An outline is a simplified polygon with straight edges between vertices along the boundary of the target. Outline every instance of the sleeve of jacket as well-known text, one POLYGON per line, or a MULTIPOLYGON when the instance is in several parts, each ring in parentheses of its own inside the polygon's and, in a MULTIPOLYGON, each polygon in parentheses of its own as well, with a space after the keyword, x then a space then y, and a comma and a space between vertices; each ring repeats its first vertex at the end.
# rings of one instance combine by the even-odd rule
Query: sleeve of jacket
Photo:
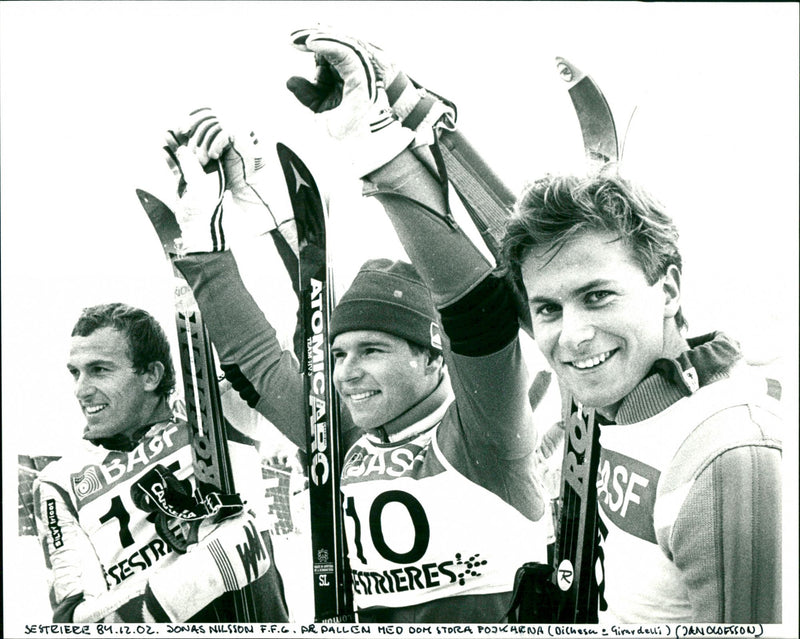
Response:
POLYGON ((53 609, 53 622, 102 621, 105 615, 97 615, 90 618, 81 618, 80 611, 76 615, 76 610, 85 599, 117 601, 109 594, 103 570, 92 543, 80 525, 70 500, 58 486, 47 482, 37 481, 34 486, 34 505, 37 528, 47 567, 50 571, 50 602, 53 609))
POLYGON ((715 453, 698 451, 707 457, 690 483, 669 535, 660 539, 661 546, 683 574, 693 611, 693 619, 699 622, 735 623, 781 623, 782 589, 781 446, 775 439, 762 436, 759 423, 753 423, 754 407, 741 406, 716 415, 715 420, 725 423, 727 433, 749 422, 752 435, 732 445, 721 445, 715 453))
POLYGON ((442 424, 438 437, 442 451, 459 471, 503 498, 532 519, 538 519, 543 511, 542 501, 536 486, 533 457, 536 435, 528 394, 529 376, 519 345, 519 322, 511 291, 506 281, 493 275, 493 267, 460 228, 449 223, 442 186, 410 151, 406 151, 368 176, 364 192, 377 198, 388 215, 409 257, 428 285, 441 316, 443 329, 449 344, 445 354, 456 400, 457 418, 442 424))
POLYGON ((283 349, 272 326, 243 283, 233 254, 229 251, 224 252, 191 254, 177 261, 177 265, 192 289, 227 378, 251 408, 258 410, 296 445, 305 447, 305 421, 302 404, 302 378, 297 360, 292 353, 283 349))

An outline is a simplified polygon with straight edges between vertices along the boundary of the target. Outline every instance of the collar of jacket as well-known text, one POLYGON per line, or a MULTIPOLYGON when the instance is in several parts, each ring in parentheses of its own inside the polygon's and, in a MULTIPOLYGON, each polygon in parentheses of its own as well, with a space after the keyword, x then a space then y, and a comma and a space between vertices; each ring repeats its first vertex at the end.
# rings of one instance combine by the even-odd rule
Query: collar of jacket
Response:
POLYGON ((366 433, 366 435, 373 443, 394 445, 399 442, 409 439, 439 423, 453 398, 449 377, 444 370, 442 378, 436 388, 425 398, 413 406, 409 410, 381 426, 366 433))
POLYGON ((686 340, 690 348, 674 359, 663 358, 656 360, 649 373, 629 395, 622 400, 614 422, 621 425, 635 423, 656 415, 677 401, 694 393, 701 387, 706 386, 729 376, 732 368, 742 357, 739 343, 720 332, 715 332, 686 340))
POLYGON ((91 440, 93 444, 97 445, 112 451, 118 451, 129 452, 133 450, 147 433, 154 425, 173 420, 176 420, 173 412, 165 402, 150 422, 141 426, 130 434, 120 433, 110 437, 91 440))

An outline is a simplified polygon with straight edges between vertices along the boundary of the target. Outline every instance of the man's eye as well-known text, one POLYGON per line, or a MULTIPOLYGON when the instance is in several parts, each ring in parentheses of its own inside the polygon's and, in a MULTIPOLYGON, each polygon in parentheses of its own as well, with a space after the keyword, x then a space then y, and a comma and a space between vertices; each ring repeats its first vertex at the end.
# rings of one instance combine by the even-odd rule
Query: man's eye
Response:
POLYGON ((560 307, 555 304, 545 304, 535 307, 534 311, 536 315, 545 318, 549 318, 554 316, 560 311, 560 307))
POLYGON ((592 303, 597 303, 601 302, 605 300, 614 294, 612 291, 604 290, 598 290, 589 292, 586 297, 587 302, 592 303))

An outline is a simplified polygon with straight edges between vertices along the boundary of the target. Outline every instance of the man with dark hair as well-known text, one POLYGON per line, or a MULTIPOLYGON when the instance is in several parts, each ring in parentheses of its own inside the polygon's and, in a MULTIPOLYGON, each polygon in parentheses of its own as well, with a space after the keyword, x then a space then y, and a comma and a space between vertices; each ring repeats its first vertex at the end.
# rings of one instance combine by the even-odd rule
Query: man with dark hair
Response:
POLYGON ((505 235, 504 254, 510 274, 529 302, 536 343, 564 385, 585 408, 596 408, 601 426, 598 495, 602 518, 610 530, 604 542, 605 595, 609 609, 601 621, 777 623, 781 620, 781 448, 783 430, 779 405, 780 385, 744 362, 738 344, 721 332, 685 339, 680 292, 682 264, 676 227, 661 205, 625 179, 610 173, 586 177, 549 177, 536 182, 523 193, 505 235))
POLYGON ((108 327, 116 329, 126 335, 130 350, 130 356, 135 372, 143 373, 151 363, 158 362, 165 368, 159 386, 155 389, 156 393, 166 398, 173 392, 175 385, 175 373, 167 338, 161 326, 144 310, 117 303, 113 303, 85 308, 74 327, 71 336, 88 336, 98 329, 108 327))
POLYGON ((176 381, 166 334, 148 312, 117 303, 86 308, 73 328, 67 367, 74 380, 75 394, 86 420, 84 447, 43 468, 34 487, 34 507, 46 562, 52 573, 50 596, 55 622, 232 621, 232 592, 250 583, 256 599, 259 621, 287 619, 281 579, 274 562, 260 483, 260 460, 254 442, 231 428, 228 432, 230 451, 237 477, 237 489, 247 497, 247 511, 221 521, 205 519, 193 537, 175 521, 168 523, 172 535, 160 534, 153 514, 140 508, 132 493, 139 479, 159 466, 189 493, 194 469, 189 427, 170 407, 168 400, 176 381), (244 566, 236 550, 249 543, 255 557, 244 566), (188 549, 174 543, 173 535, 186 540, 188 549))

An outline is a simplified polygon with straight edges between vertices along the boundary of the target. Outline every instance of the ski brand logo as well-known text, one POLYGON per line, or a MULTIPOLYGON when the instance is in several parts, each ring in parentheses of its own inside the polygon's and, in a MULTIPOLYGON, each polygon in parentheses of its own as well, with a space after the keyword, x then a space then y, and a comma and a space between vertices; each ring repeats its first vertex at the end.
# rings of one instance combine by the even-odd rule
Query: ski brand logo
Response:
POLYGON ((430 327, 430 336, 431 346, 435 348, 442 349, 442 344, 441 335, 440 331, 439 326, 436 322, 431 322, 430 327))
POLYGON ((564 464, 563 480, 575 490, 583 500, 585 493, 585 486, 589 477, 590 469, 590 459, 591 451, 589 446, 591 442, 592 432, 594 425, 594 418, 590 417, 588 421, 582 417, 580 410, 571 413, 567 427, 567 438, 565 443, 567 447, 567 453, 564 464))
POLYGON ((573 565, 570 560, 565 558, 560 563, 557 570, 557 584, 560 590, 567 592, 573 584, 574 570, 573 565))
POLYGON ((328 375, 324 344, 326 338, 323 308, 323 286, 321 282, 311 278, 311 300, 310 304, 312 311, 310 319, 312 333, 307 342, 307 352, 309 384, 308 391, 308 400, 310 408, 310 425, 312 458, 310 464, 310 476, 315 485, 320 486, 325 484, 330 476, 330 463, 328 458, 327 423, 327 399, 328 375))
POLYGON ((293 163, 289 162, 291 168, 295 179, 295 193, 299 193, 301 186, 305 186, 310 189, 311 187, 302 177, 293 163))

